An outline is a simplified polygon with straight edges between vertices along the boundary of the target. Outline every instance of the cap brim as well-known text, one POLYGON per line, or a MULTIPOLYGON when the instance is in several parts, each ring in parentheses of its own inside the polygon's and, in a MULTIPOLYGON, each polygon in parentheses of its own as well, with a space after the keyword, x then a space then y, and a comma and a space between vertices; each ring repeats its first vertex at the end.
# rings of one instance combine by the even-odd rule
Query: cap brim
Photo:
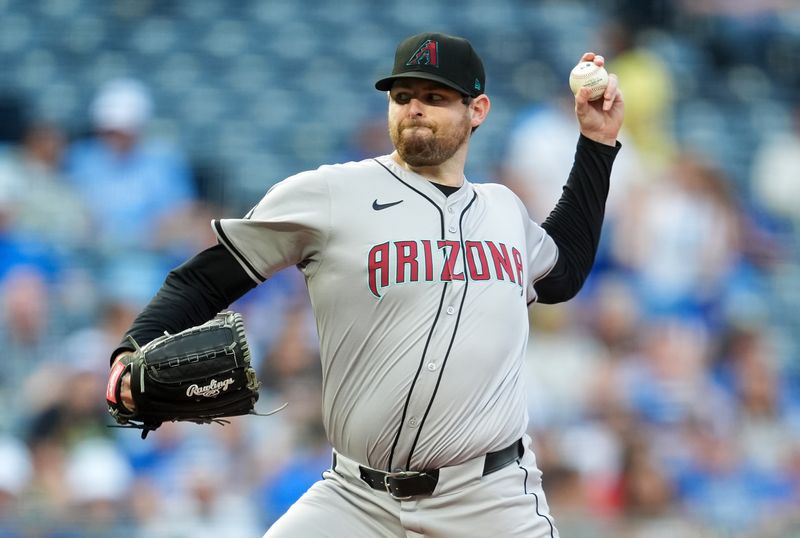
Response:
POLYGON ((375 83, 375 88, 380 91, 389 91, 396 80, 401 79, 414 78, 434 81, 453 89, 465 95, 473 95, 472 93, 467 91, 463 88, 450 81, 445 78, 435 74, 424 72, 407 72, 386 77, 379 80, 375 83))

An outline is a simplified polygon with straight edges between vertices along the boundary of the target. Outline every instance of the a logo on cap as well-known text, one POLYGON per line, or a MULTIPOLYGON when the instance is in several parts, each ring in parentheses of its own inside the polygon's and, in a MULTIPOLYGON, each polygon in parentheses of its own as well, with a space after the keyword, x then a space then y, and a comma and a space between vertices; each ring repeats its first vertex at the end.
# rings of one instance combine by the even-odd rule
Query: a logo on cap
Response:
POLYGON ((438 42, 428 39, 420 45, 411 57, 406 64, 407 66, 418 65, 426 65, 438 67, 438 42))

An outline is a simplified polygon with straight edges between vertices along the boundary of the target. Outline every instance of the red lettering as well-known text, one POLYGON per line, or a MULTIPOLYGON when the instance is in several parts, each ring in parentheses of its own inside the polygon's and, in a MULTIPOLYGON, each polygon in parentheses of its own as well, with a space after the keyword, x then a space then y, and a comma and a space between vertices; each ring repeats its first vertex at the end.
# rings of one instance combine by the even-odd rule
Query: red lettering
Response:
POLYGON ((424 252, 425 268, 425 281, 433 281, 433 268, 432 251, 431 240, 422 240, 423 248, 424 252))
POLYGON ((502 243, 499 244, 499 248, 491 241, 485 241, 488 247, 494 264, 498 280, 504 280, 503 273, 507 274, 510 281, 515 283, 514 271, 513 273, 512 262, 509 256, 506 245, 502 243))
POLYGON ((473 280, 488 280, 490 277, 490 273, 487 259, 481 241, 466 241, 465 243, 466 259, 470 275, 473 280), (480 270, 476 265, 474 255, 476 251, 480 264, 480 270))
POLYGON ((394 283, 418 282, 422 279, 427 282, 433 282, 436 277, 438 259, 435 259, 433 249, 438 248, 441 253, 443 264, 440 277, 436 280, 441 282, 462 281, 469 279, 475 281, 508 281, 524 287, 524 279, 527 266, 520 250, 502 243, 488 240, 481 241, 429 240, 416 240, 389 241, 371 247, 368 254, 368 286, 374 297, 381 298, 383 289, 394 283))
POLYGON ((518 278, 517 282, 522 286, 524 286, 523 273, 524 269, 520 252, 516 248, 512 247, 512 253, 514 260, 518 278))
POLYGON ((459 253, 460 253, 460 244, 458 241, 444 240, 439 240, 437 243, 437 248, 445 250, 445 263, 442 271, 441 278, 442 281, 462 280, 466 279, 463 273, 454 273, 459 253))
POLYGON ((368 257, 369 287, 371 291, 376 297, 380 297, 378 290, 378 272, 380 272, 380 287, 386 287, 389 283, 389 242, 374 246, 370 251, 368 257))
POLYGON ((407 265, 410 270, 410 281, 418 281, 417 243, 414 241, 399 241, 395 243, 397 255, 396 282, 398 283, 405 282, 406 273, 405 269, 407 265))

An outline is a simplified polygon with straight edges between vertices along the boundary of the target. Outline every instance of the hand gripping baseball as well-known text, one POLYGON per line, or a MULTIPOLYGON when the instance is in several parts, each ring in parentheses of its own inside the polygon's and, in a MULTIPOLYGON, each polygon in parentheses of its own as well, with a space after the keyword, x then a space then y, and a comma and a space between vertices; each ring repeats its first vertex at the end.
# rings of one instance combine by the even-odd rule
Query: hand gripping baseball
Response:
MULTIPOLYGON (((133 341, 135 351, 121 355, 112 366, 106 394, 110 414, 122 426, 143 429, 142 437, 167 421, 189 421, 199 423, 226 422, 223 418, 248 414, 259 414, 254 411, 259 386, 255 372, 250 364, 250 353, 245 337, 241 314, 224 311, 208 322, 173 335, 166 334, 141 347, 133 341)), ((272 414, 285 406, 266 414, 272 414)))
MULTIPOLYGON (((601 143, 614 146, 623 122, 624 112, 624 103, 622 93, 618 85, 618 80, 616 74, 608 74, 608 84, 602 97, 590 102, 591 92, 590 88, 582 88, 575 94, 575 111, 579 124, 581 133, 588 138, 601 143)), ((604 66, 605 61, 603 57, 592 52, 587 52, 581 58, 581 62, 591 61, 600 66, 604 66)))

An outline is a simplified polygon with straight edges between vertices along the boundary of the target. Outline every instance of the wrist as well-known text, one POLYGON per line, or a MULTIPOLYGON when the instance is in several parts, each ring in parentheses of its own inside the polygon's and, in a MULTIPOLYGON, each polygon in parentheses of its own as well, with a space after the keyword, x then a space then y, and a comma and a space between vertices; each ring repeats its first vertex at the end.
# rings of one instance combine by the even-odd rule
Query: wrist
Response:
POLYGON ((601 135, 590 133, 582 133, 586 138, 595 142, 609 146, 615 147, 617 143, 616 137, 606 137, 601 135))
POLYGON ((127 350, 123 350, 112 356, 111 367, 126 356, 130 355, 134 352, 127 350))

